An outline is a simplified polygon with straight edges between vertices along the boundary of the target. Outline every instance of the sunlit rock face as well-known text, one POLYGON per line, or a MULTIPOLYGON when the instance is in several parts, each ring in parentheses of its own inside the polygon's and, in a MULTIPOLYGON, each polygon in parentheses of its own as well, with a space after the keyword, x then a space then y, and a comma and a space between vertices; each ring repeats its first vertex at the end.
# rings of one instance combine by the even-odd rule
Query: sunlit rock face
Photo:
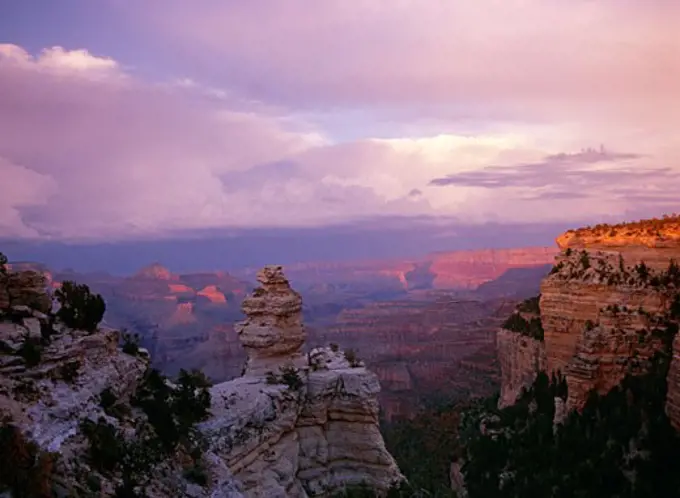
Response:
POLYGON ((627 374, 642 374, 647 372, 652 358, 658 353, 673 356, 668 377, 667 413, 676 427, 680 427, 680 345, 677 338, 673 339, 680 316, 676 301, 680 285, 680 273, 674 262, 680 261, 680 221, 676 217, 610 226, 606 225, 569 231, 556 239, 561 252, 557 257, 554 269, 541 283, 540 316, 545 341, 538 344, 502 333, 499 337, 499 357, 502 373, 502 402, 511 403, 518 386, 545 362, 544 368, 548 373, 559 372, 565 375, 569 393, 566 405, 566 411, 582 408, 590 390, 605 393, 620 383, 627 374))

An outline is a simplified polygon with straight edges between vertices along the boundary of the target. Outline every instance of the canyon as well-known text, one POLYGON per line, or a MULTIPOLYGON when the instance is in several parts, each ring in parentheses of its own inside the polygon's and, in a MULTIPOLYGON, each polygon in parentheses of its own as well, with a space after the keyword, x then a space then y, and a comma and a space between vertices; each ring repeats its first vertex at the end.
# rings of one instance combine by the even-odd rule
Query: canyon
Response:
MULTIPOLYGON (((541 279, 552 265, 557 250, 548 248, 525 248, 521 249, 469 251, 433 254, 418 261, 382 261, 343 263, 309 263, 286 266, 286 275, 301 293, 309 347, 332 343, 354 351, 376 372, 383 386, 380 396, 382 415, 387 419, 412 416, 426 398, 465 398, 471 394, 486 395, 498 388, 500 376, 495 350, 495 333, 503 319, 518 301, 536 293, 541 279)), ((217 382, 241 376, 246 356, 234 325, 242 317, 240 305, 254 284, 252 270, 176 275, 159 264, 151 264, 128 278, 104 274, 80 274, 68 271, 52 272, 33 264, 14 265, 18 267, 39 269, 46 274, 54 289, 64 280, 83 282, 106 299, 105 325, 141 334, 142 345, 149 350, 154 365, 169 375, 176 375, 180 368, 199 368, 217 382)))

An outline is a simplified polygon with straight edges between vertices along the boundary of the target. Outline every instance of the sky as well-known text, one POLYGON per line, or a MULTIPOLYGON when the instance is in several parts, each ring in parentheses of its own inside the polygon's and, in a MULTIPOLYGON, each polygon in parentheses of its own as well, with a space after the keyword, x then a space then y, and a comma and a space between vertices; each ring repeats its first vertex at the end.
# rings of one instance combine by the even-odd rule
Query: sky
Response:
POLYGON ((680 166, 680 36, 680 2, 669 0, 301 0, 134 0, 0 0, 0 238, 17 243, 124 243, 259 230, 317 231, 353 226, 381 230, 397 221, 400 229, 427 222, 434 234, 459 225, 488 228, 489 224, 559 226, 677 211, 680 166))

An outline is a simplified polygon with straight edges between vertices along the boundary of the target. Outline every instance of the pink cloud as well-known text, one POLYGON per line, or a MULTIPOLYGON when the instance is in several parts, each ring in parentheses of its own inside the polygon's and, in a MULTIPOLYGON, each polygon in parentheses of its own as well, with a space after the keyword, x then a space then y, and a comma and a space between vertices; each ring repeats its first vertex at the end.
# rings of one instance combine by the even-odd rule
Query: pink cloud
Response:
MULTIPOLYGON (((588 99, 577 100, 580 80, 571 94, 565 82, 556 94, 561 106, 537 105, 549 97, 539 81, 535 96, 519 83, 517 106, 525 105, 528 118, 573 103, 574 116, 586 109, 575 129, 560 124, 572 114, 556 113, 551 127, 522 128, 467 135, 444 130, 435 136, 378 140, 369 135, 346 143, 332 143, 324 129, 310 125, 276 101, 253 101, 250 95, 239 93, 238 81, 213 81, 208 87, 192 77, 168 82, 151 82, 128 70, 124 63, 80 49, 48 48, 34 57, 19 46, 0 44, 0 178, 13 189, 0 200, 0 237, 50 237, 60 239, 106 239, 152 237, 178 230, 235 227, 300 227, 357 221, 378 216, 460 216, 469 221, 554 221, 589 215, 623 212, 631 206, 628 199, 601 185, 593 192, 586 183, 578 186, 581 199, 576 206, 559 184, 545 191, 557 194, 543 198, 528 185, 508 184, 493 190, 470 184, 443 188, 430 187, 431 180, 496 165, 510 168, 561 152, 572 152, 576 144, 592 145, 593 137, 612 137, 612 148, 676 158, 677 142, 645 123, 644 133, 630 138, 641 122, 614 119, 605 127, 589 123, 588 99)), ((298 17, 302 3, 272 4, 261 25, 250 22, 264 2, 240 3, 223 27, 231 35, 196 35, 197 46, 216 68, 240 60, 244 79, 263 71, 262 86, 303 100, 361 105, 414 105, 426 115, 432 104, 455 101, 456 85, 470 85, 470 96, 480 99, 496 87, 507 90, 499 100, 510 104, 512 84, 492 81, 481 68, 491 64, 491 75, 504 76, 491 59, 476 61, 463 47, 478 42, 481 53, 496 54, 484 33, 493 31, 489 23, 478 33, 466 26, 472 14, 463 8, 455 24, 464 35, 454 43, 445 37, 437 9, 385 11, 378 3, 307 3, 318 24, 298 17), (461 65, 436 67, 421 53, 424 46, 441 59, 449 44, 462 43, 461 65), (254 27, 268 30, 275 41, 269 43, 254 27), (438 21, 432 33, 420 23, 438 21), (242 45, 220 49, 219 41, 242 45), (369 43, 362 52, 359 41, 369 43)), ((197 13, 186 13, 187 31, 177 28, 183 45, 200 25, 209 31, 209 3, 200 4, 197 13)), ((649 105, 660 117, 673 111, 672 103, 661 110, 651 98, 649 105)), ((676 191, 677 185, 667 177, 660 194, 676 191)), ((176 3, 169 3, 168 19, 183 14, 176 3)), ((667 96, 661 83, 655 98, 662 100, 667 96)), ((504 27, 498 35, 512 38, 510 27, 504 27)), ((511 77, 530 80, 517 68, 511 77)), ((557 36, 546 28, 536 29, 550 38, 557 36)), ((529 46, 518 42, 510 52, 529 46)), ((651 167, 653 163, 636 163, 635 167, 651 167)), ((564 64, 580 64, 574 56, 564 64)), ((528 51, 539 60, 548 56, 528 51)))
POLYGON ((407 0, 398 2, 329 0, 321 2, 294 0, 285 2, 265 1, 239 2, 206 1, 199 4, 174 1, 147 3, 145 23, 150 23, 171 43, 204 63, 206 73, 222 78, 227 67, 231 81, 253 95, 299 107, 415 107, 420 116, 429 113, 476 113, 483 116, 511 114, 520 119, 603 120, 623 117, 647 122, 670 119, 680 113, 676 84, 680 79, 680 44, 677 37, 680 8, 676 2, 530 0, 521 2, 494 0, 461 1, 407 0))

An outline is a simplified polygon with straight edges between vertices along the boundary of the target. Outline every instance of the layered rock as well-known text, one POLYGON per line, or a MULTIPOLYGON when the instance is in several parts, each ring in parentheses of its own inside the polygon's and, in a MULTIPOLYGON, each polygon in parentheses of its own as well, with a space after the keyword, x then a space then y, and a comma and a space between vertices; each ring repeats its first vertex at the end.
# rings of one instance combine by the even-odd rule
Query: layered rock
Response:
POLYGON ((238 323, 235 328, 248 357, 246 365, 245 375, 262 375, 269 371, 275 371, 284 361, 293 367, 300 368, 307 364, 302 349, 306 336, 302 320, 302 298, 296 291, 292 290, 280 266, 267 266, 257 274, 257 279, 261 286, 242 302, 242 309, 247 317, 245 321, 238 323))
POLYGON ((244 377, 213 387, 213 418, 200 427, 217 456, 224 461, 249 497, 285 497, 330 496, 347 485, 365 482, 377 490, 385 490, 402 478, 393 459, 386 449, 378 428, 378 395, 380 387, 377 377, 358 362, 351 364, 342 352, 328 348, 315 348, 306 356, 300 352, 305 338, 300 316, 301 302, 299 295, 292 290, 279 267, 267 267, 257 275, 261 285, 242 305, 248 319, 239 325, 239 336, 249 354, 244 377))
POLYGON ((680 271, 675 263, 680 257, 680 224, 675 217, 613 226, 600 226, 566 232, 557 239, 561 252, 551 273, 541 284, 540 318, 544 335, 544 342, 531 342, 505 332, 499 334, 499 356, 502 372, 502 404, 511 403, 519 386, 540 369, 565 374, 569 392, 565 410, 581 409, 590 391, 604 394, 620 383, 627 374, 647 373, 651 360, 659 353, 666 355, 673 349, 674 357, 668 377, 668 413, 676 425, 680 427, 680 386, 678 340, 671 343, 678 327, 679 310, 680 271))
POLYGON ((647 273, 628 265, 617 251, 599 251, 589 252, 566 250, 559 260, 554 273, 545 279, 541 287, 541 317, 545 333, 545 343, 548 371, 560 371, 566 375, 569 392, 568 409, 582 408, 590 389, 605 393, 618 384, 627 373, 642 373, 653 356, 664 349, 664 331, 667 326, 669 308, 676 292, 675 285, 651 285, 652 278, 663 273, 649 269, 650 276, 640 276, 647 273))
POLYGON ((380 398, 384 418, 390 419, 414 416, 425 398, 442 395, 466 398, 472 395, 490 395, 498 388, 498 370, 495 360, 495 334, 504 317, 504 309, 512 309, 515 303, 495 300, 484 301, 471 298, 458 298, 448 292, 424 291, 419 293, 413 292, 408 298, 368 304, 364 307, 342 311, 334 324, 315 331, 314 336, 319 343, 336 343, 357 351, 379 377, 382 387, 380 398))
MULTIPOLYGON (((332 262, 314 262, 291 265, 287 268, 287 275, 306 293, 309 288, 321 293, 324 289, 334 292, 361 292, 374 291, 389 292, 419 289, 473 289, 483 283, 496 279, 509 269, 539 267, 551 263, 558 250, 548 247, 531 247, 512 249, 493 249, 439 252, 411 260, 332 262)), ((242 276, 252 276, 255 270, 247 269, 242 271, 242 276)))
POLYGON ((496 337, 498 355, 501 373, 501 390, 499 402, 499 409, 514 404, 519 398, 523 390, 531 385, 539 372, 546 370, 546 353, 543 341, 529 337, 516 332, 501 328, 496 337))
POLYGON ((48 312, 51 308, 52 304, 51 297, 46 293, 47 284, 47 280, 44 274, 40 272, 31 270, 18 271, 0 272, 0 310, 7 309, 13 306, 27 306, 43 313, 48 312))

